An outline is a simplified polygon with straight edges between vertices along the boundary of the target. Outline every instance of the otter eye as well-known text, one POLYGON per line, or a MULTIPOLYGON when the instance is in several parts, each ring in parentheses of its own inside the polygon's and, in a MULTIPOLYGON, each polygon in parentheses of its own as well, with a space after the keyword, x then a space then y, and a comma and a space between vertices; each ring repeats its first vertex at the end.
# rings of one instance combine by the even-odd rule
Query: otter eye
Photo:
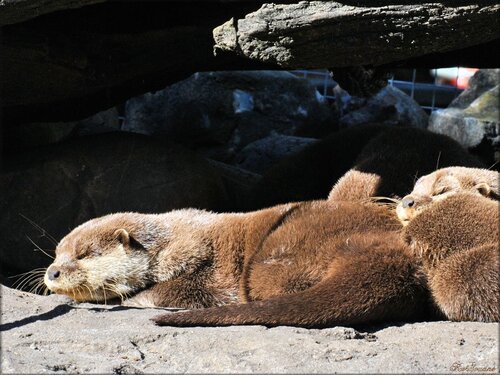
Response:
POLYGON ((435 191, 433 195, 434 196, 443 194, 450 191, 451 190, 447 187, 441 187, 441 188, 435 191))
POLYGON ((84 258, 85 256, 84 254, 80 253, 81 254, 77 254, 75 258, 78 260, 80 260, 84 258))

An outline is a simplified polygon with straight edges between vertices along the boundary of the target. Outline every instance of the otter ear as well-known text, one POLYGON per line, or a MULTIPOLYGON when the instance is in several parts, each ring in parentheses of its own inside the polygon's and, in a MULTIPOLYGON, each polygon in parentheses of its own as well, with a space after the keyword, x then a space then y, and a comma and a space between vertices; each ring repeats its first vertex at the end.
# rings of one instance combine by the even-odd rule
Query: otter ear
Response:
POLYGON ((119 229, 114 232, 114 236, 119 240, 122 245, 127 246, 129 245, 130 241, 130 237, 128 232, 124 229, 119 229))
POLYGON ((476 185, 475 188, 480 194, 486 197, 489 197, 491 193, 491 188, 488 184, 483 182, 476 185))

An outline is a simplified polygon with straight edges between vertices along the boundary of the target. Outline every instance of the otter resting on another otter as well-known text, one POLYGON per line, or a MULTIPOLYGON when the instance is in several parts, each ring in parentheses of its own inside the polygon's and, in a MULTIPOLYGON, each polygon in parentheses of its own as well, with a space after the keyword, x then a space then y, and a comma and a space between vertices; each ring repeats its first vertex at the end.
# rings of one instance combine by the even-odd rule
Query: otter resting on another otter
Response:
POLYGON ((336 325, 352 325, 381 321, 410 321, 434 318, 436 313, 435 304, 448 319, 498 321, 498 271, 498 226, 498 202, 465 191, 426 205, 403 226, 392 208, 371 202, 315 201, 289 204, 244 214, 217 214, 196 210, 181 210, 159 215, 115 214, 92 220, 77 228, 62 240, 56 250, 56 261, 48 268, 45 278, 48 288, 81 301, 105 301, 114 297, 122 298, 125 304, 190 308, 206 308, 162 315, 153 319, 160 325, 193 326, 251 324, 321 327, 336 325), (474 223, 469 226, 467 217, 475 212, 474 223))

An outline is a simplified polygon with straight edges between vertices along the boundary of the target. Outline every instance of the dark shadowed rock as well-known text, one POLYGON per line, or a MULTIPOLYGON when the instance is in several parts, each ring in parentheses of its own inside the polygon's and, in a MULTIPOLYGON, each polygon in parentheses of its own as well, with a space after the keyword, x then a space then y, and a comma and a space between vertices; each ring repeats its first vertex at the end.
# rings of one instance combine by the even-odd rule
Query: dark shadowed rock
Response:
POLYGON ((31 220, 59 240, 77 225, 91 218, 114 212, 125 211, 134 211, 154 213, 188 207, 221 210, 230 208, 225 183, 214 168, 207 162, 191 152, 180 147, 162 143, 143 136, 117 133, 77 139, 52 148, 39 148, 20 156, 10 156, 4 160, 4 171, 0 176, 0 235, 2 239, 0 275, 4 277, 48 265, 50 259, 35 249, 34 242, 44 249, 54 249, 55 245, 48 239, 48 235, 27 221, 31 220))
POLYGON ((295 154, 285 158, 270 168, 252 190, 249 204, 251 209, 264 207, 286 202, 326 198, 334 183, 352 167, 361 171, 376 174, 381 177, 381 182, 377 189, 377 196, 403 196, 409 193, 418 177, 433 172, 436 168, 456 165, 474 167, 486 167, 482 163, 451 138, 424 130, 410 127, 399 127, 370 124, 363 126, 354 126, 332 134, 320 141, 307 147, 295 154))
POLYGON ((468 84, 468 88, 450 103, 449 108, 457 108, 464 109, 469 106, 472 102, 485 92, 489 90, 494 87, 500 83, 500 69, 481 69, 474 74, 470 79, 468 84))
POLYGON ((340 126, 350 126, 373 122, 384 123, 389 125, 394 124, 401 124, 419 128, 427 128, 428 116, 417 102, 400 90, 391 85, 388 85, 367 101, 365 105, 360 108, 350 112, 341 117, 340 122, 340 126))
POLYGON ((99 112, 89 117, 79 120, 67 122, 44 122, 28 123, 11 126, 7 126, 5 130, 5 135, 8 140, 6 148, 17 147, 21 148, 55 143, 62 141, 76 135, 87 135, 111 132, 120 130, 120 125, 118 112, 116 108, 109 108, 111 109, 99 112))
POLYGON ((262 174, 274 164, 285 157, 289 156, 316 142, 316 139, 283 135, 274 133, 264 138, 256 141, 246 146, 239 152, 235 158, 235 164, 241 168, 257 173, 262 174))
POLYGON ((161 91, 131 99, 127 102, 124 129, 145 134, 163 134, 185 143, 214 146, 212 157, 222 161, 227 161, 248 144, 265 137, 273 131, 281 134, 292 135, 300 127, 307 123, 334 122, 333 110, 307 81, 287 72, 273 71, 241 71, 239 72, 221 72, 197 73, 186 80, 175 84, 161 91))

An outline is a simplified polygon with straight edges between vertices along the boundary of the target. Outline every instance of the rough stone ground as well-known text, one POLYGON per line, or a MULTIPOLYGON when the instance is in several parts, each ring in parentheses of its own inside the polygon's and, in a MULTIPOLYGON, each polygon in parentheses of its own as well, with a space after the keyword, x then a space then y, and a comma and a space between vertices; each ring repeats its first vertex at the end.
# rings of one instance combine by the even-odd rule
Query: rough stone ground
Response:
POLYGON ((60 296, 43 297, 1 287, 1 340, 1 373, 107 373, 120 374, 161 373, 364 373, 466 373, 497 373, 499 369, 498 350, 498 323, 477 323, 433 322, 373 327, 364 331, 341 327, 318 330, 299 329, 291 327, 266 328, 261 326, 198 328, 179 328, 157 327, 147 319, 159 313, 159 309, 128 309, 120 307, 89 304, 75 304, 60 296))

